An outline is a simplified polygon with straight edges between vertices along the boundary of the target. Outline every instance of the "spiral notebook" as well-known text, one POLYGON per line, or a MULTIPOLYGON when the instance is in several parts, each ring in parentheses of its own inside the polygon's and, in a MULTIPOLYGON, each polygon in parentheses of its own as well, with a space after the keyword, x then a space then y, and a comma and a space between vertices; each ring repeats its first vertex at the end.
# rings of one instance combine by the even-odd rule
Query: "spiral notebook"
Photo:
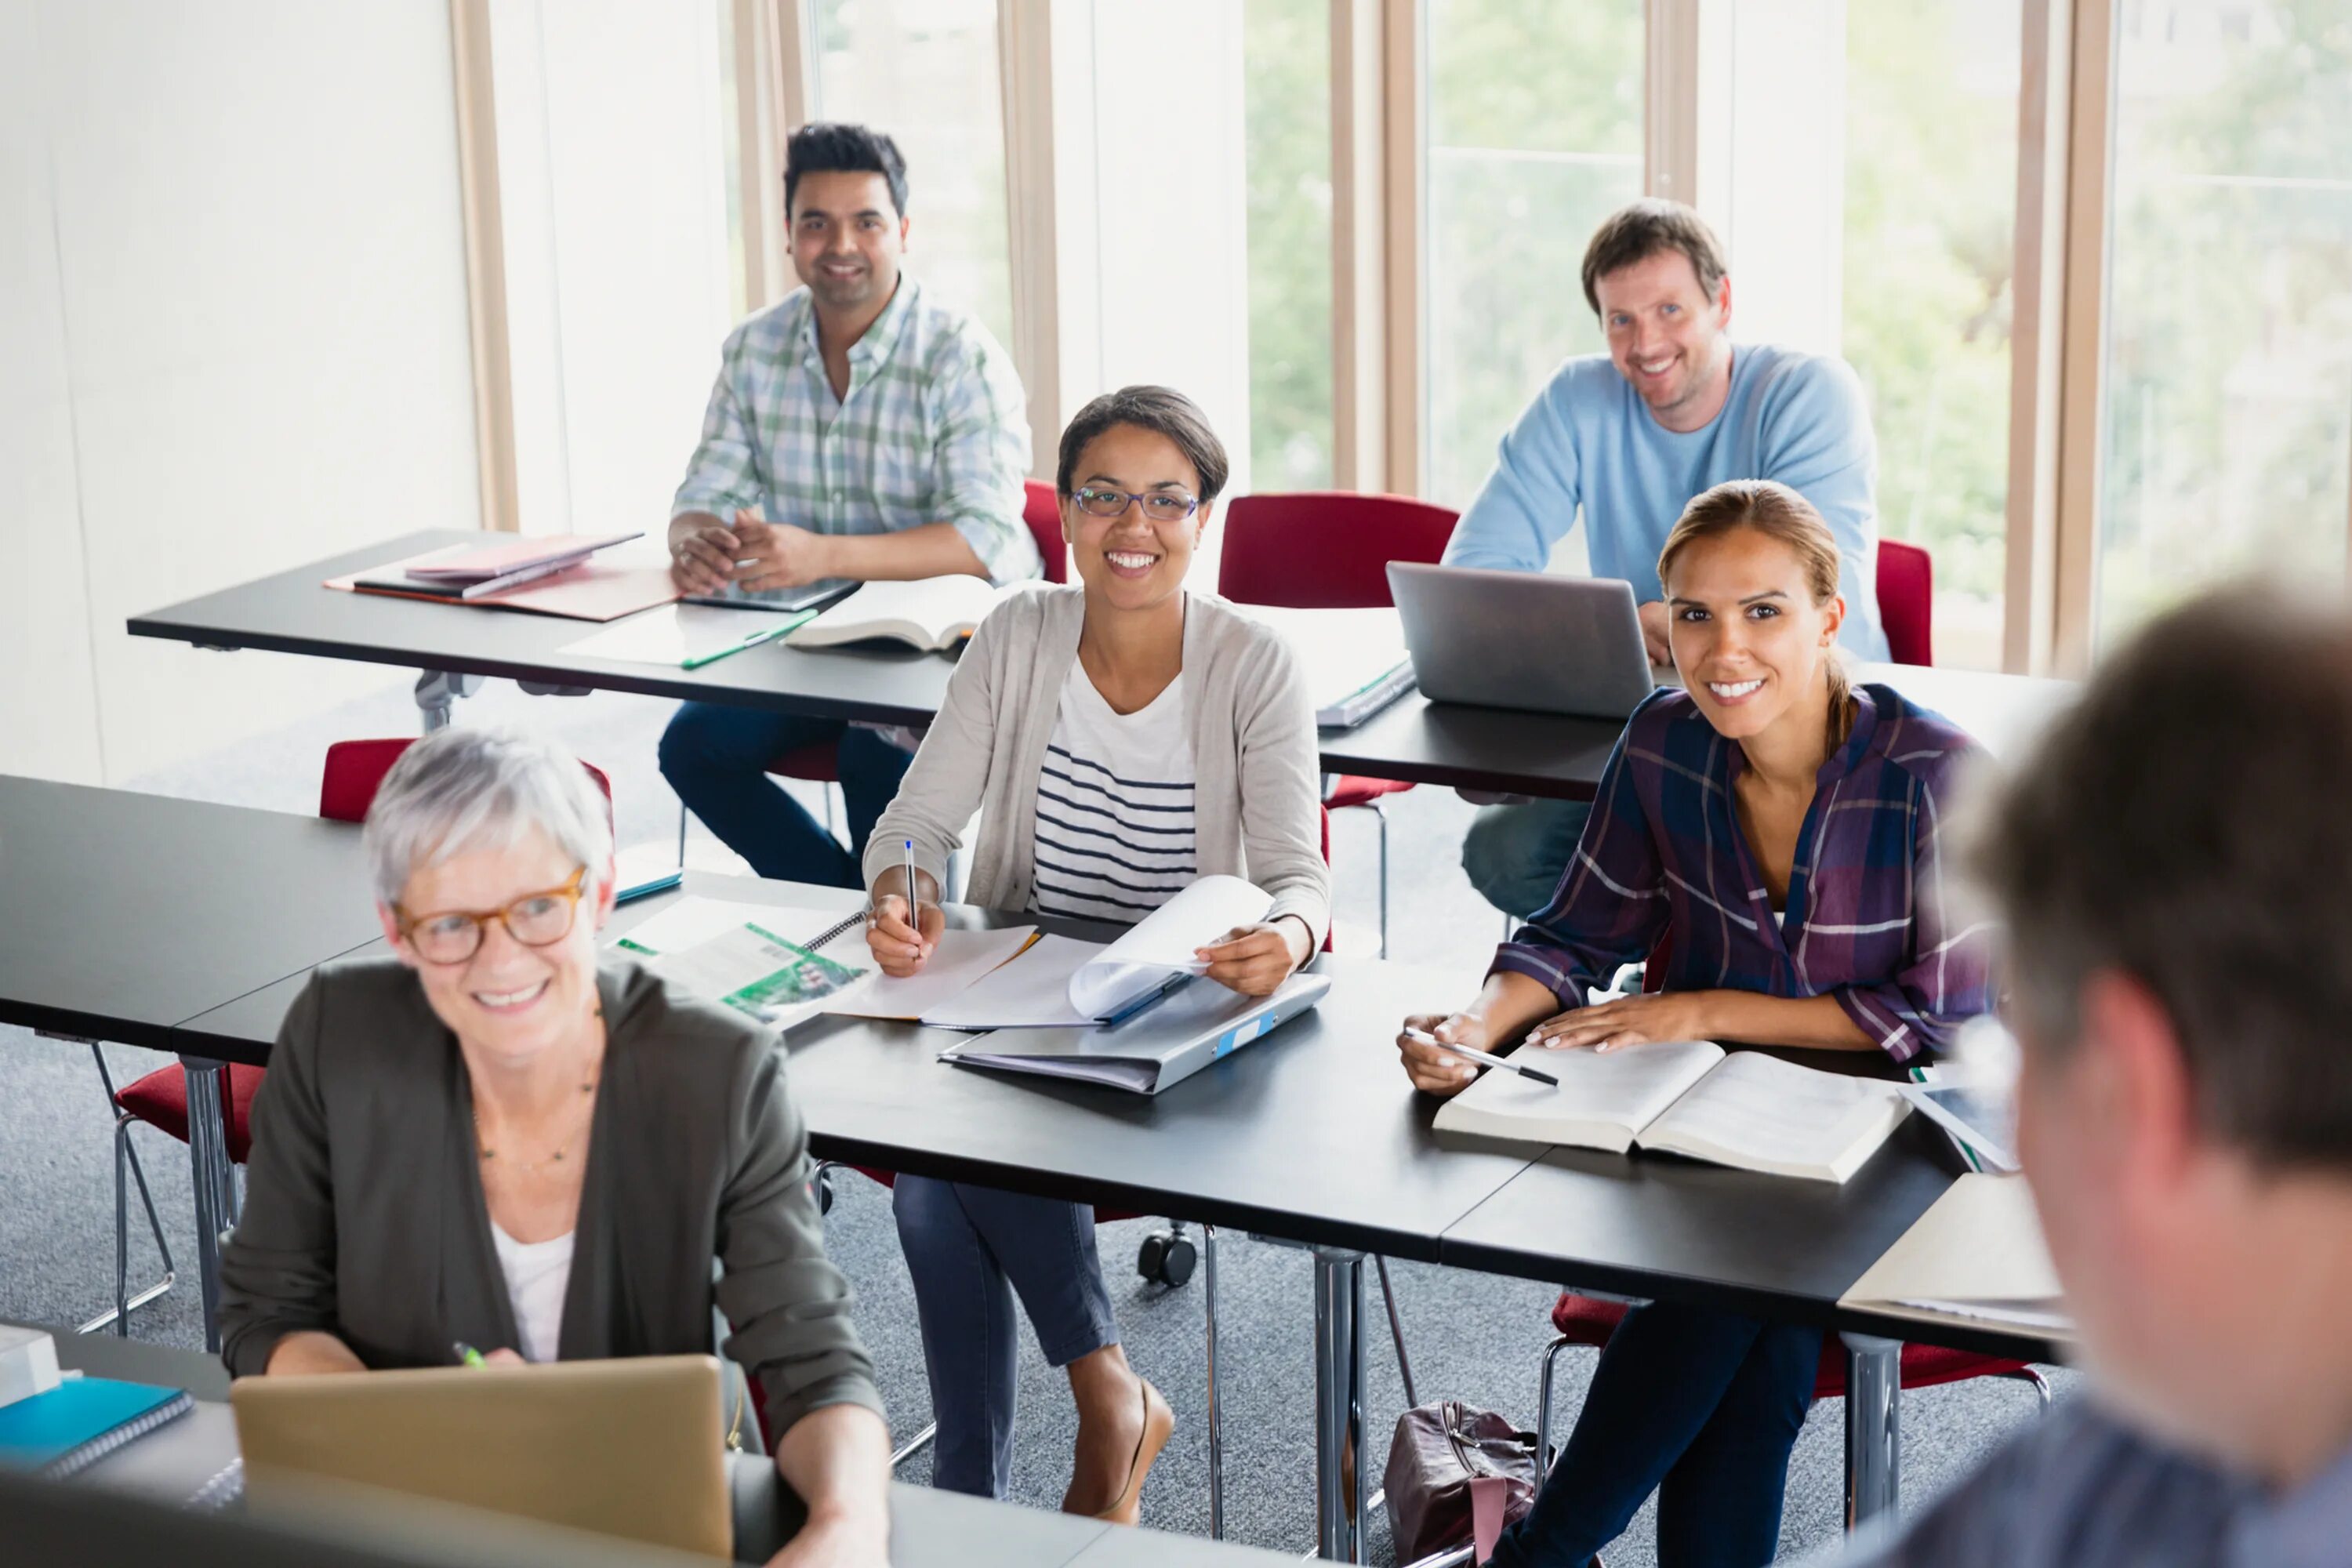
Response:
POLYGON ((47 1392, 0 1407, 0 1466, 57 1479, 70 1476, 126 1445, 189 1413, 194 1404, 186 1391, 92 1377, 69 1378, 47 1392))

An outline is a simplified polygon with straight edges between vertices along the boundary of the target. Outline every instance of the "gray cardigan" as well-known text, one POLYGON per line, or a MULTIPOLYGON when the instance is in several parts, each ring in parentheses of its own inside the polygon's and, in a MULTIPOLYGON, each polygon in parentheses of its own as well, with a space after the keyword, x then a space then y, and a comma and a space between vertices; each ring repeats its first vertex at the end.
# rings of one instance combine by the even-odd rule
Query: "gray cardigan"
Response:
MULTIPOLYGON (((862 867, 869 888, 883 869, 901 864, 910 838, 919 868, 939 878, 976 807, 982 817, 969 883, 969 901, 992 909, 1027 909, 1033 898, 1036 789, 1063 684, 1076 657, 1086 608, 1083 588, 1073 585, 1028 589, 999 604, 980 626, 962 655, 941 707, 897 794, 870 835, 862 867)), ((1321 945, 1329 921, 1329 877, 1323 851, 1318 739, 1313 709, 1296 656, 1278 634, 1217 598, 1188 594, 1181 658, 1193 716, 1196 862, 1199 873, 1244 876, 1274 897, 1272 915, 1299 915, 1321 945)))
MULTIPOLYGON (((714 1301, 733 1329, 724 1351, 761 1382, 772 1435, 818 1406, 847 1402, 881 1411, 869 1359, 851 1321, 852 1292, 823 1251, 803 1122, 785 1089, 783 1056, 768 1030, 721 1007, 677 994, 632 961, 604 964, 597 982, 608 1034, 559 1335, 562 1360, 711 1352, 714 1301)), ((280 1338, 301 1329, 335 1333, 371 1368, 450 1364, 455 1340, 487 1348, 520 1344, 480 1187, 468 1077, 457 1047, 408 970, 386 957, 322 966, 289 1010, 253 1108, 246 1209, 221 1260, 222 1356, 233 1375, 260 1373, 280 1338)))

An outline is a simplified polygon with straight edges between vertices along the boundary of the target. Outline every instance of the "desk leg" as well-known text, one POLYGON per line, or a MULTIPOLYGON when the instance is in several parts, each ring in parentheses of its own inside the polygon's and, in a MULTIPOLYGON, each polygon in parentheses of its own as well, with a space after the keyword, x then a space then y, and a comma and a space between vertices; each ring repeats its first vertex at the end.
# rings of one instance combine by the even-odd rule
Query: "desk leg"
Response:
POLYGON ((1899 1366, 1901 1342, 1855 1333, 1841 1333, 1847 1357, 1846 1424, 1847 1447, 1847 1528, 1851 1530, 1895 1508, 1899 1496, 1899 1366))
POLYGON ((1330 1561, 1364 1563, 1365 1472, 1361 1462, 1365 1373, 1364 1321, 1366 1292, 1361 1252, 1319 1247, 1315 1249, 1318 1554, 1330 1561))
POLYGON ((1215 1225, 1203 1224, 1201 1227, 1204 1285, 1209 1484, 1209 1532, 1212 1540, 1223 1540, 1223 1455, 1218 1316, 1218 1233, 1215 1225))
POLYGON ((227 1145, 226 1067, 215 1059, 183 1055, 188 1104, 190 1156, 196 1231, 196 1258, 203 1311, 205 1349, 218 1352, 219 1254, 233 1206, 233 1175, 227 1145))
POLYGON ((415 687, 415 700, 422 714, 424 732, 430 733, 453 722, 453 707, 457 699, 474 694, 480 687, 484 678, 478 675, 425 669, 419 676, 415 687))

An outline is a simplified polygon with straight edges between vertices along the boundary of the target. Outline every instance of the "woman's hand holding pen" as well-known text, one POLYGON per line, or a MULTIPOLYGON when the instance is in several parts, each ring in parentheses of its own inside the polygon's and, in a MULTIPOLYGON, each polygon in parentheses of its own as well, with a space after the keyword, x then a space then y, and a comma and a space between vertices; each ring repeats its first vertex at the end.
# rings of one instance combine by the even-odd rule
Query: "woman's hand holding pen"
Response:
POLYGON ((1196 956, 1206 963, 1205 976, 1245 995, 1267 995, 1274 991, 1311 955, 1311 939, 1302 920, 1287 915, 1277 921, 1234 928, 1213 943, 1196 949, 1196 956))
POLYGON ((866 932, 869 949, 885 975, 905 977, 919 973, 937 945, 944 926, 944 911, 936 901, 921 900, 915 921, 909 922, 907 898, 898 893, 877 895, 866 932))
POLYGON ((1475 1062, 1441 1049, 1416 1035, 1483 1051, 1490 1049, 1487 1025, 1483 1018, 1466 1012, 1448 1015, 1417 1015, 1407 1017, 1396 1041, 1404 1069, 1416 1089, 1439 1097, 1450 1097, 1467 1087, 1481 1069, 1475 1062))

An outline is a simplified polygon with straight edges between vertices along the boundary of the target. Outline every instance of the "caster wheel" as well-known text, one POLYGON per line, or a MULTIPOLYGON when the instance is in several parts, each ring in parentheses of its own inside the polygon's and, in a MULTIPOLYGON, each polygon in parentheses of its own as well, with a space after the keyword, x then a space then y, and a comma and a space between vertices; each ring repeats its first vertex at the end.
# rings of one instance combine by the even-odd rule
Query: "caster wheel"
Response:
POLYGON ((813 1184, 814 1191, 821 1215, 828 1215, 834 1200, 834 1194, 830 1171, 817 1173, 813 1184))
POLYGON ((1137 1267, 1141 1279, 1173 1288, 1181 1287, 1189 1281, 1198 1264, 1198 1252, 1195 1244, 1184 1236, 1156 1232, 1146 1236, 1139 1249, 1137 1267))

